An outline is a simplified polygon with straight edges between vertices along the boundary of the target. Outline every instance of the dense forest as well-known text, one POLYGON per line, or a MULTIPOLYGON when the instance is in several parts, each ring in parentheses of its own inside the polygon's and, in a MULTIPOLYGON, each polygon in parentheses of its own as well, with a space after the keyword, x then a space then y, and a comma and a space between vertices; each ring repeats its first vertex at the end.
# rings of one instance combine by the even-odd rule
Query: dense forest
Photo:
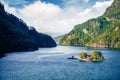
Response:
POLYGON ((105 13, 101 16, 95 19, 91 19, 81 24, 76 25, 73 30, 66 35, 60 40, 60 44, 65 45, 76 45, 83 46, 100 47, 107 47, 116 48, 120 48, 120 0, 114 0, 114 1, 111 6, 107 8, 105 13))
POLYGON ((40 47, 53 47, 57 46, 55 42, 51 37, 52 36, 49 36, 45 34, 37 32, 33 27, 31 27, 27 26, 25 22, 22 20, 18 18, 12 14, 10 14, 4 10, 4 6, 0 1, 0 56, 3 56, 5 53, 17 51, 27 51, 36 50, 40 47))

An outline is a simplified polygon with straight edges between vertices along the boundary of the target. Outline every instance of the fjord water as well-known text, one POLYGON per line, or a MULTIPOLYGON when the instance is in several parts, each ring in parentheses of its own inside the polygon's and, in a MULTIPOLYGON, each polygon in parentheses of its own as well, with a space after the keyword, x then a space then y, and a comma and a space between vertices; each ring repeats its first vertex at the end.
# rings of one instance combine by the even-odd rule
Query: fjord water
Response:
POLYGON ((99 48, 97 48, 79 47, 75 46, 59 46, 55 48, 41 48, 37 51, 25 52, 16 52, 8 54, 7 55, 7 56, 0 59, 0 80, 120 80, 120 49, 99 48), (88 53, 90 54, 94 49, 98 49, 101 50, 102 53, 106 60, 102 62, 86 62, 78 60, 72 60, 66 58, 73 56, 78 57, 79 57, 79 53, 83 51, 88 53))

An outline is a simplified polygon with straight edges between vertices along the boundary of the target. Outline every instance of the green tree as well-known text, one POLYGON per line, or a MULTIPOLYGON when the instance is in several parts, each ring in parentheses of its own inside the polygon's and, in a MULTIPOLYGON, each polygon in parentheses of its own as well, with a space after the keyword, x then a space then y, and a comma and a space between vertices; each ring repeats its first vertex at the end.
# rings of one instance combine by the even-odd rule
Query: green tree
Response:
POLYGON ((120 42, 117 42, 115 46, 115 48, 119 48, 120 46, 120 42))
POLYGON ((92 54, 94 56, 98 57, 102 56, 102 53, 98 50, 94 50, 92 54))
POLYGON ((85 59, 87 57, 87 53, 83 52, 80 53, 80 58, 83 59, 85 59))
POLYGON ((94 50, 91 57, 93 60, 100 60, 98 61, 104 60, 104 58, 101 52, 102 51, 96 50, 94 50))

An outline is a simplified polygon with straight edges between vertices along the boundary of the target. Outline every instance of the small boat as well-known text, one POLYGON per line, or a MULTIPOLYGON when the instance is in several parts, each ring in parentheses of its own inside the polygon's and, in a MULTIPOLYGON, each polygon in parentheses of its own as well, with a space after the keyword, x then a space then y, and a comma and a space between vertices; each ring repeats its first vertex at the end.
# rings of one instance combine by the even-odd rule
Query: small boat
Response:
POLYGON ((72 57, 68 57, 68 59, 78 59, 73 56, 72 57))

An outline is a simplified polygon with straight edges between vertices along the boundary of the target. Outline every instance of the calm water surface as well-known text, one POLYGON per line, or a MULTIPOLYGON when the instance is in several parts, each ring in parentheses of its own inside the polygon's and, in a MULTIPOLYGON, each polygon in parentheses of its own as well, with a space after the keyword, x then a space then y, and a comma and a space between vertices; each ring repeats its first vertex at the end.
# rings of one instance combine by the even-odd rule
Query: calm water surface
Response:
POLYGON ((110 49, 106 48, 100 49, 104 56, 106 60, 102 62, 85 62, 77 60, 70 60, 66 58, 73 56, 72 55, 76 56, 74 57, 79 57, 79 53, 83 51, 90 53, 92 52, 93 48, 82 47, 68 46, 59 46, 55 48, 42 48, 37 51, 27 52, 16 52, 8 54, 7 55, 7 56, 0 59, 0 80, 120 80, 120 49, 110 49))

